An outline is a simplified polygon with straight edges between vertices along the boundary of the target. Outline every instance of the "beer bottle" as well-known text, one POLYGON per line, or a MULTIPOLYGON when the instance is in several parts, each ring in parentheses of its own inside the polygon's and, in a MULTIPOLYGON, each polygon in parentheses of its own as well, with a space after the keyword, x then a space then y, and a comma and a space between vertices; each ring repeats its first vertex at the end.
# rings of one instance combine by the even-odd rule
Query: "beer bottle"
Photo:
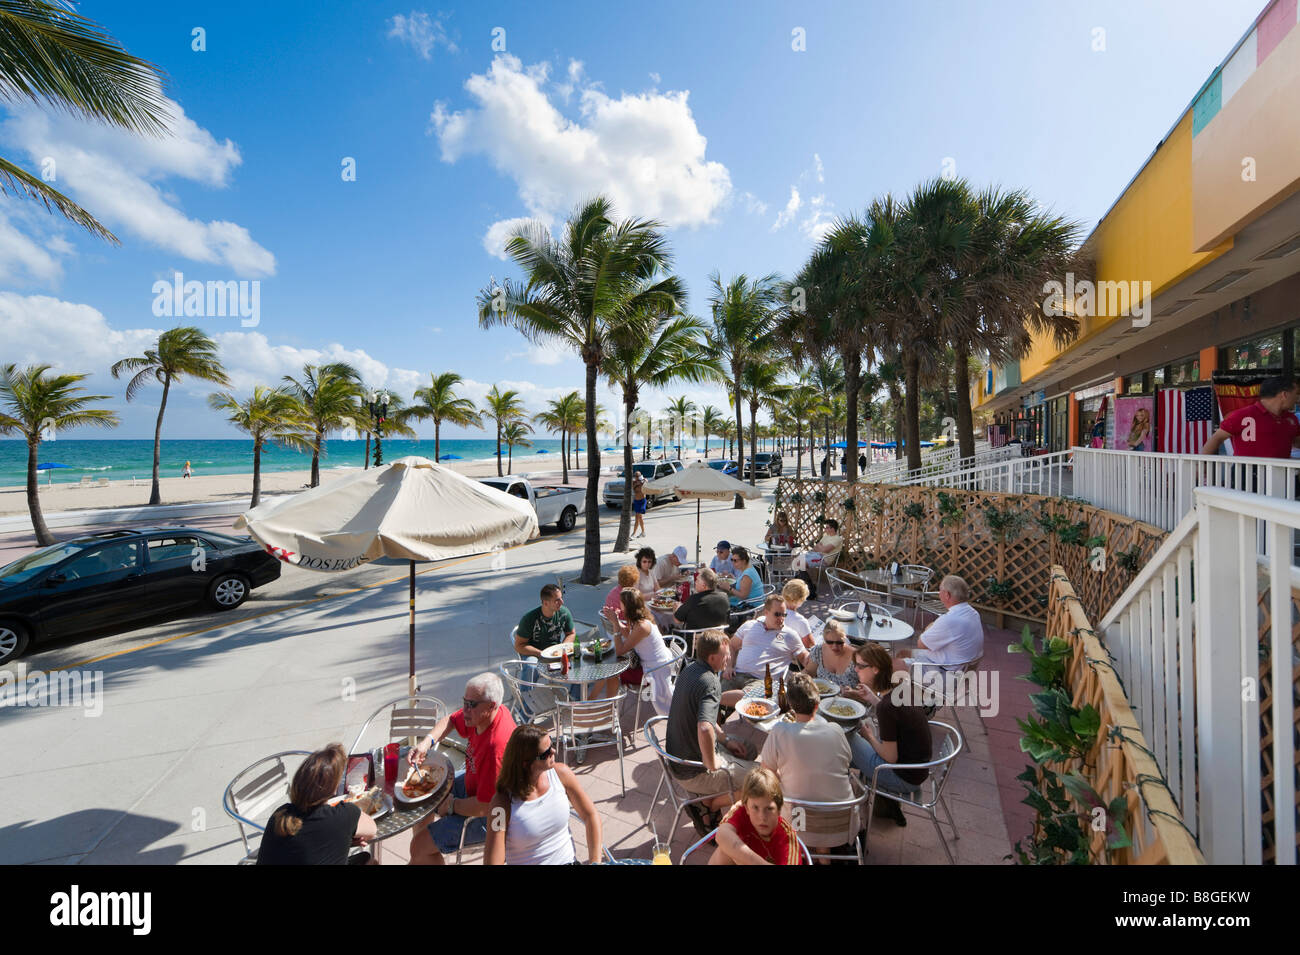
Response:
POLYGON ((771 699, 773 694, 773 681, 772 679, 770 663, 767 663, 764 682, 764 694, 766 698, 771 699))
POLYGON ((578 634, 575 629, 575 633, 573 641, 573 666, 578 667, 581 662, 581 652, 578 634))
POLYGON ((778 707, 780 712, 784 714, 789 710, 789 706, 786 692, 785 677, 781 676, 778 699, 778 707))

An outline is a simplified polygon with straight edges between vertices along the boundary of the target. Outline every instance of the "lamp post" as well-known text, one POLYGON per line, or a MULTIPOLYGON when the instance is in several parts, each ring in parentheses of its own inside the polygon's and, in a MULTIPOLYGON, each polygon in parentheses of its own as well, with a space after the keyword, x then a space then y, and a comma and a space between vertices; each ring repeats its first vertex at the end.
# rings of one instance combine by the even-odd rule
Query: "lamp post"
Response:
POLYGON ((382 439, 383 427, 386 417, 390 399, 386 392, 381 391, 377 393, 372 392, 369 397, 369 413, 372 420, 375 424, 375 439, 374 466, 378 467, 382 465, 382 439))

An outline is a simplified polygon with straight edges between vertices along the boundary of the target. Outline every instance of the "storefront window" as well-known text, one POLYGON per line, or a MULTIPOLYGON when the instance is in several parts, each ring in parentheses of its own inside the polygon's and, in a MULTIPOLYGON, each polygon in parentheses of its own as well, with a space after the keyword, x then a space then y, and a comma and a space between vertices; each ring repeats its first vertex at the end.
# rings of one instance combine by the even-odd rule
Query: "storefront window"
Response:
POLYGON ((1284 356, 1281 332, 1275 332, 1258 338, 1228 346, 1227 350, 1227 368, 1232 369, 1282 369, 1284 365, 1284 356))
POLYGON ((1200 381, 1199 357, 1175 363, 1171 366, 1170 384, 1176 386, 1186 383, 1200 381))
POLYGON ((1150 373, 1151 379, 1151 388, 1148 389, 1149 391, 1155 388, 1164 386, 1166 378, 1166 368, 1159 368, 1150 373))

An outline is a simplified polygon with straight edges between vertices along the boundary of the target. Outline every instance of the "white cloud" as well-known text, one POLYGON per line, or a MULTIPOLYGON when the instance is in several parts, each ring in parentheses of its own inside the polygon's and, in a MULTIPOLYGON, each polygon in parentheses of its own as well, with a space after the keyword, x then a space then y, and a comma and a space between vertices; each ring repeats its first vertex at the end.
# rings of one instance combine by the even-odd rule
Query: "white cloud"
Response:
MULTIPOLYGON (((16 285, 28 280, 44 284, 52 283, 61 275, 62 265, 58 257, 69 253, 72 247, 60 236, 48 236, 43 243, 28 234, 39 232, 42 226, 31 220, 35 217, 21 213, 19 203, 0 200, 0 281, 16 285), (24 229, 20 231, 14 220, 22 220, 24 229)), ((44 213, 43 206, 38 208, 44 213)))
POLYGON ((801 199, 797 188, 792 185, 789 199, 785 207, 778 215, 770 230, 776 231, 782 228, 793 220, 801 205, 801 199))
POLYGON ((526 68, 512 55, 497 55, 486 74, 473 74, 464 85, 476 106, 456 112, 437 102, 431 114, 431 131, 439 137, 443 161, 453 163, 468 155, 484 154, 497 170, 515 179, 521 199, 533 217, 553 220, 581 200, 601 192, 610 195, 620 216, 655 217, 668 225, 699 225, 711 222, 732 189, 726 166, 705 158, 707 141, 698 129, 687 102, 688 92, 626 94, 614 99, 582 79, 581 64, 569 66, 568 84, 581 85, 578 121, 567 118, 552 102, 546 63, 526 68))
POLYGON ((505 245, 514 230, 519 227, 533 223, 538 223, 549 230, 551 225, 549 219, 544 221, 533 217, 517 217, 497 221, 490 226, 484 236, 482 242, 485 249, 488 253, 499 259, 506 260, 507 256, 505 252, 505 245))
POLYGON ((824 168, 820 155, 814 152, 815 172, 816 179, 820 183, 824 183, 824 168))
POLYGON ((656 86, 661 83, 661 75, 657 72, 649 72, 649 77, 656 86))
POLYGON ((16 145, 37 163, 48 157, 55 160, 56 185, 116 232, 128 232, 154 245, 197 261, 225 267, 240 275, 267 275, 275 273, 275 256, 251 238, 247 228, 225 220, 202 221, 185 216, 177 202, 159 183, 172 176, 219 188, 228 185, 233 169, 242 162, 236 145, 228 139, 221 143, 187 116, 178 102, 165 100, 171 113, 169 137, 146 137, 63 114, 41 112, 29 107, 18 107, 0 129, 0 138, 16 145))
POLYGON ((799 229, 808 238, 815 242, 820 242, 834 226, 834 218, 830 210, 833 206, 827 202, 825 196, 819 194, 810 200, 808 216, 800 223, 799 229))
POLYGON ((394 37, 410 46, 425 60, 431 60, 435 47, 441 46, 453 54, 458 52, 457 44, 450 39, 441 18, 432 18, 427 12, 413 11, 409 16, 397 14, 388 21, 389 31, 388 36, 394 37))
POLYGON ((744 192, 741 198, 745 201, 746 212, 761 216, 766 214, 768 209, 768 205, 760 200, 757 196, 749 192, 744 192))

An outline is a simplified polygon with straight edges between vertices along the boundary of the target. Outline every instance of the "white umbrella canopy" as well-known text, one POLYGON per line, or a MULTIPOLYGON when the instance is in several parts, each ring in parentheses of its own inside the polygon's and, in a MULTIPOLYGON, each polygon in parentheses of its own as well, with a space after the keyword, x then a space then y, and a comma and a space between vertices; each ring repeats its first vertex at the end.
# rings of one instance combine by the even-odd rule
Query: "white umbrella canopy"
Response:
POLYGON ((236 519, 234 527, 243 529, 282 561, 316 571, 343 571, 380 558, 404 559, 410 562, 410 683, 414 693, 414 563, 479 554, 497 547, 517 545, 539 534, 533 505, 421 457, 405 457, 383 467, 354 472, 316 488, 254 508, 236 519))
POLYGON ((749 499, 756 499, 762 497, 762 491, 716 469, 709 467, 704 461, 696 461, 682 471, 646 484, 645 489, 648 493, 674 493, 683 499, 697 499, 697 532, 696 563, 698 568, 700 558, 700 512, 702 499, 721 500, 731 500, 738 494, 749 499))

